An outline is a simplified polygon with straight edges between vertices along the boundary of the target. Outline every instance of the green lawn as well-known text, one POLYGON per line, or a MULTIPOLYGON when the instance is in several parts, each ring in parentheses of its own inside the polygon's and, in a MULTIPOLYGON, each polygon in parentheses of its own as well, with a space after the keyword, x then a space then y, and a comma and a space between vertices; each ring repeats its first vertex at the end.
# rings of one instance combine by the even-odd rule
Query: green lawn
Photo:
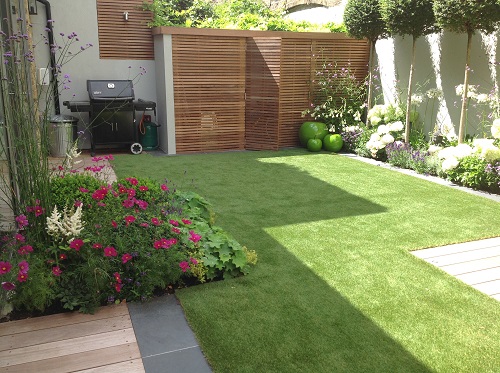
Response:
POLYGON ((181 290, 176 293, 212 367, 219 372, 500 372, 500 303, 478 292, 410 254, 411 250, 500 235, 500 203, 341 156, 294 149, 277 152, 245 152, 155 157, 148 155, 117 155, 114 165, 119 176, 149 176, 159 180, 168 179, 169 186, 198 192, 213 204, 218 218, 217 223, 229 232, 241 243, 257 251, 260 260, 249 275, 235 280, 215 282, 181 290))

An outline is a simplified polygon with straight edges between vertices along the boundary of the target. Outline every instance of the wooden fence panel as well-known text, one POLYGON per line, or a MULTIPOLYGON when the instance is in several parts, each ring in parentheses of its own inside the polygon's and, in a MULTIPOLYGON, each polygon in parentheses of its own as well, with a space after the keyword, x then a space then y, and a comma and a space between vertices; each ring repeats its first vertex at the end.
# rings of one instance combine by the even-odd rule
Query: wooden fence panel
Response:
POLYGON ((246 89, 246 124, 245 128, 246 134, 246 144, 245 148, 251 150, 278 150, 279 146, 279 128, 278 124, 279 112, 280 79, 281 51, 281 38, 256 38, 247 38, 246 89))
POLYGON ((175 35, 172 40, 173 50, 174 86, 176 137, 177 153, 206 152, 244 149, 245 119, 245 38, 229 37, 215 37, 180 35, 175 35))

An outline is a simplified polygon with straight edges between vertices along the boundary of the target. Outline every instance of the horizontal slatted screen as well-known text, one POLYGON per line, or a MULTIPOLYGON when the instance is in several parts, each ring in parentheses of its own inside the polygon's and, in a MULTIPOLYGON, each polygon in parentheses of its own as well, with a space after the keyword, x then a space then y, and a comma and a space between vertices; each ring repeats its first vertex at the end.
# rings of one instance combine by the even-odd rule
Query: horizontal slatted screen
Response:
POLYGON ((152 20, 152 14, 142 10, 143 0, 97 0, 98 27, 99 39, 99 50, 101 59, 154 60, 154 50, 153 39, 151 31, 147 24, 152 20), (128 20, 125 20, 124 13, 128 13, 128 20))
POLYGON ((301 114, 309 106, 309 94, 311 86, 311 40, 305 39, 282 39, 281 64, 281 78, 279 112, 279 148, 299 146, 298 131, 304 120, 301 114))
POLYGON ((246 137, 246 144, 245 148, 251 150, 278 150, 278 144, 279 130, 278 121, 279 115, 280 71, 281 38, 248 38, 247 42, 246 81, 246 121, 245 125, 246 137))
POLYGON ((241 37, 212 37, 200 35, 193 36, 185 35, 172 35, 174 86, 176 147, 176 153, 207 152, 244 149, 245 133, 245 50, 246 39, 241 37))

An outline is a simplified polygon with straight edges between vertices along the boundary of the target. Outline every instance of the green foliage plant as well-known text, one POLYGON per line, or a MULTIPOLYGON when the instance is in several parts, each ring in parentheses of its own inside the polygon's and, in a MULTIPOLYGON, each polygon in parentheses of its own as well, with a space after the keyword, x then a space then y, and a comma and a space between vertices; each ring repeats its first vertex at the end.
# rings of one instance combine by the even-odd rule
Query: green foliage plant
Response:
POLYGON ((462 104, 458 139, 459 143, 464 143, 468 98, 468 93, 470 66, 470 53, 472 45, 472 36, 477 30, 486 33, 491 33, 498 29, 500 21, 500 2, 496 0, 434 0, 433 7, 437 23, 441 28, 457 33, 467 33, 466 61, 462 97, 462 104))
MULTIPOLYGON (((416 40, 420 37, 437 31, 432 2, 427 0, 381 0, 381 14, 390 35, 410 35, 412 38, 412 50, 408 86, 406 107, 411 109, 413 75, 415 66, 416 44, 416 40)), ((405 142, 410 142, 410 110, 407 110, 405 121, 405 142)))
POLYGON ((373 69, 375 44, 377 40, 385 38, 388 34, 386 25, 381 16, 379 0, 349 0, 346 5, 344 13, 344 23, 349 35, 357 39, 362 39, 366 38, 370 43, 369 71, 368 82, 367 105, 367 110, 370 110, 372 102, 373 69))

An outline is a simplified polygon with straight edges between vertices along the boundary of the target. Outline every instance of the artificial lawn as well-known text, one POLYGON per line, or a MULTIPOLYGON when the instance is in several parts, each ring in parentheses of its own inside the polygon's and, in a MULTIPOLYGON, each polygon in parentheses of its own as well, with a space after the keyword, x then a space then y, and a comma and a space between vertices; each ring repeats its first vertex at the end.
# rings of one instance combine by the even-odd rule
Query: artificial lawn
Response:
POLYGON ((148 176, 161 180, 168 179, 169 186, 198 192, 214 204, 218 223, 241 243, 257 251, 260 260, 248 276, 232 280, 215 282, 180 290, 176 293, 208 359, 215 372, 498 372, 500 368, 500 302, 478 292, 436 268, 412 256, 410 250, 490 237, 500 236, 500 203, 338 155, 294 149, 276 152, 239 152, 177 156, 117 155, 113 164, 119 176, 148 176))

